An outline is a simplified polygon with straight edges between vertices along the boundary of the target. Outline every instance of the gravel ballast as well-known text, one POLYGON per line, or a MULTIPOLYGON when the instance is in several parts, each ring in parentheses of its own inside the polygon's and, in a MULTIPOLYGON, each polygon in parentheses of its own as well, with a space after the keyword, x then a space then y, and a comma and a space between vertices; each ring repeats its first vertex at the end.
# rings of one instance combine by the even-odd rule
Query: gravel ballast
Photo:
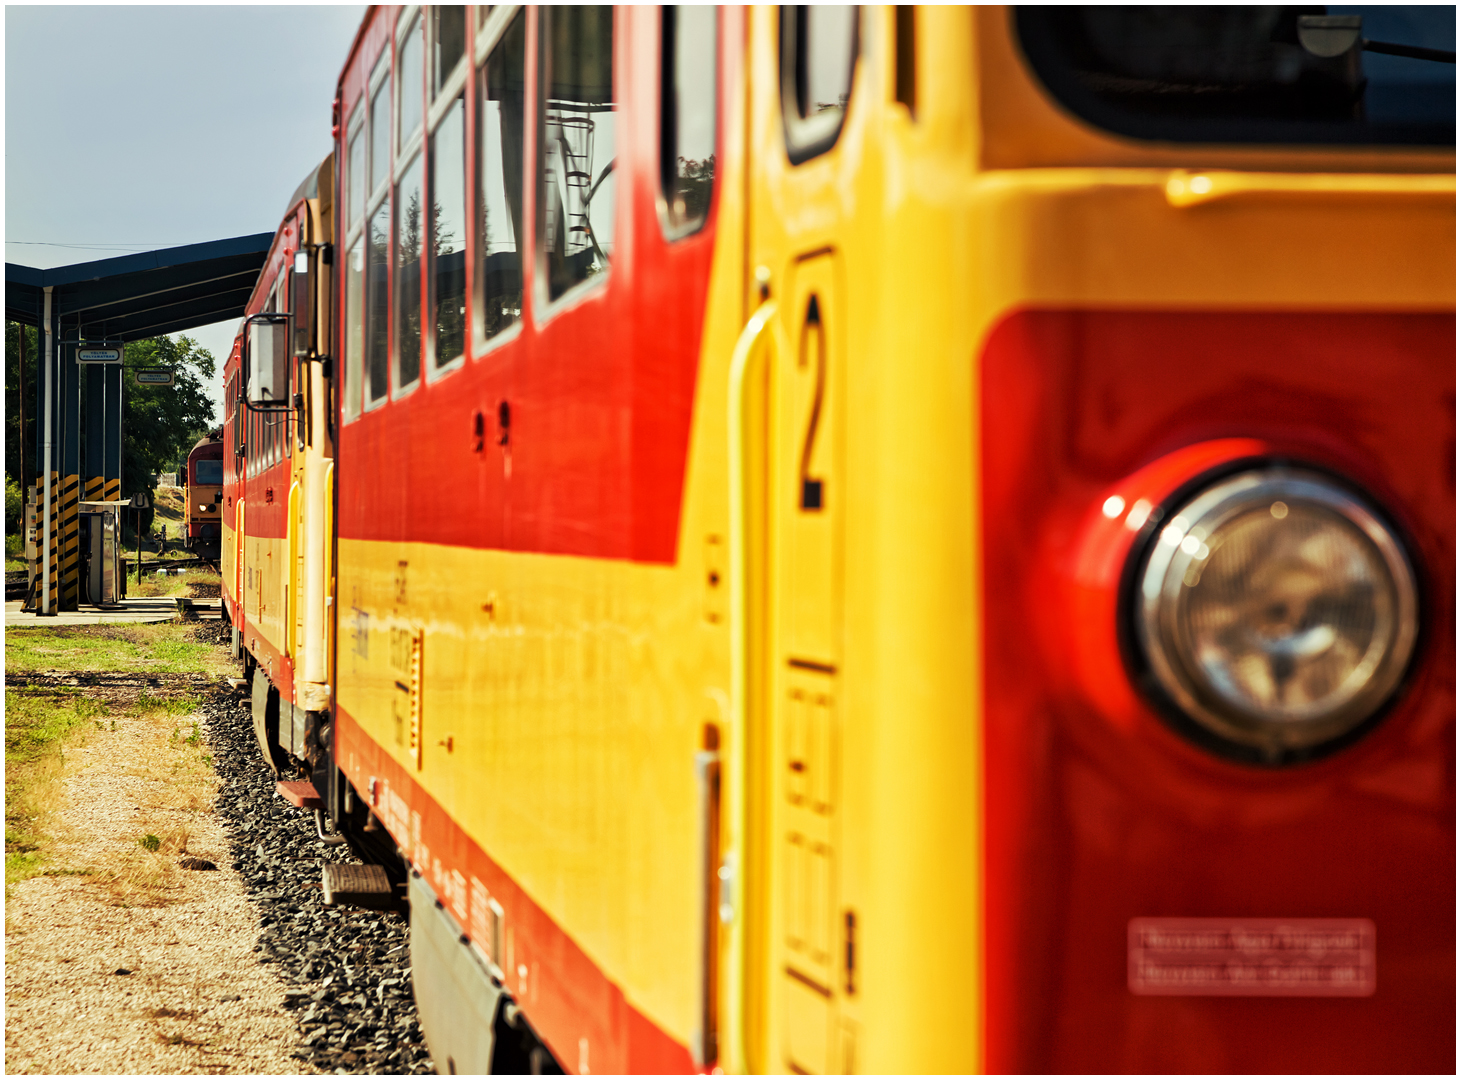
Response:
POLYGON ((295 1056, 326 1073, 428 1073, 434 1071, 419 1025, 411 984, 408 921, 398 914, 325 906, 320 887, 323 863, 355 861, 347 846, 328 847, 317 839, 312 812, 296 808, 278 795, 255 740, 247 701, 236 695, 216 692, 201 709, 221 784, 215 808, 230 841, 233 867, 241 876, 250 902, 256 904, 262 929, 254 949, 257 964, 273 965, 286 989, 285 1007, 295 1010, 302 1038, 295 1056))

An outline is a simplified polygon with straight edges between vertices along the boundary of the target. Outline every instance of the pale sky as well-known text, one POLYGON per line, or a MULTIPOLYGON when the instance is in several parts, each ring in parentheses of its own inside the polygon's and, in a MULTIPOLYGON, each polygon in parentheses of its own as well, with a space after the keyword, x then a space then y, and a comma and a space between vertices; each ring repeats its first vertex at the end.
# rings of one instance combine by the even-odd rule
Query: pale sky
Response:
MULTIPOLYGON (((47 6, 5 7, 5 172, 4 233, 6 262, 46 268, 136 252, 275 230, 299 182, 331 151, 331 107, 335 85, 365 6, 47 6)), ((222 365, 231 347, 237 319, 189 331, 222 365)), ((221 377, 212 394, 221 404, 221 377)))

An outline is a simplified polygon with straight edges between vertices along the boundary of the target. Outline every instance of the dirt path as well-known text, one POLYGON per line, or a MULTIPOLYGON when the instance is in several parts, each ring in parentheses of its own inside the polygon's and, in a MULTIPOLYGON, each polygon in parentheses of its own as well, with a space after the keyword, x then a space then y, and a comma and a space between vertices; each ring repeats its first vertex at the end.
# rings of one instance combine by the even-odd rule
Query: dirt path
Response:
POLYGON ((118 717, 94 733, 85 746, 69 749, 49 832, 57 838, 52 865, 76 875, 37 877, 12 885, 6 908, 6 1005, 5 1070, 10 1073, 298 1073, 312 1070, 291 1056, 301 1036, 293 1016, 283 1008, 284 988, 270 967, 256 964, 257 917, 231 864, 226 838, 211 810, 217 781, 190 717, 118 717), (216 865, 217 870, 184 870, 178 859, 192 857, 216 865), (156 841, 154 853, 138 843, 143 837, 156 841))

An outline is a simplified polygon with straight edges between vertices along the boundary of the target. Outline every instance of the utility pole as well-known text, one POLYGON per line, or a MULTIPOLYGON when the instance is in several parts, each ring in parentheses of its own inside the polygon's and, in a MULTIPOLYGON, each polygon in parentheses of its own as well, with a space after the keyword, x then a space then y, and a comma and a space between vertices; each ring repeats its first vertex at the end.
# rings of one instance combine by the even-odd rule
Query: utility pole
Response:
POLYGON ((21 485, 27 501, 31 498, 30 485, 30 472, 28 465, 26 442, 25 386, 26 330, 25 324, 18 324, 18 349, 19 353, 18 380, 21 474, 21 485))

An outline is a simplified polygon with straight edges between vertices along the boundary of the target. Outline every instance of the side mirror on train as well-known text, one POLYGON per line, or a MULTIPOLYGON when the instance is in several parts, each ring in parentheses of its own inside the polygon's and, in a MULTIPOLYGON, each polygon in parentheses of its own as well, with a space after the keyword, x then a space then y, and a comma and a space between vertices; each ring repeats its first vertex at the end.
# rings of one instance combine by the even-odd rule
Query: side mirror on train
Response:
POLYGON ((292 355, 297 358, 309 358, 315 330, 311 262, 308 249, 301 249, 295 253, 291 282, 291 299, 292 355))
POLYGON ((255 407, 286 406, 289 401, 289 352, 288 332, 289 316, 283 313, 269 312, 249 316, 246 321, 242 362, 247 401, 255 407))

